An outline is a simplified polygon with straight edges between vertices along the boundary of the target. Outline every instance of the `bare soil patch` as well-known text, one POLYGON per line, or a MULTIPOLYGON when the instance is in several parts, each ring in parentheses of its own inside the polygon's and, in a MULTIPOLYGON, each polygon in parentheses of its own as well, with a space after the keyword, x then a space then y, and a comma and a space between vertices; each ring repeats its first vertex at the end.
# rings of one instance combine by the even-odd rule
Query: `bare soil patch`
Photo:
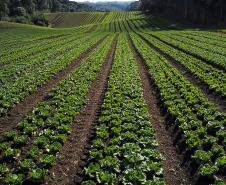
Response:
POLYGON ((46 99, 48 94, 51 90, 54 87, 68 75, 72 71, 76 68, 82 63, 83 59, 88 57, 88 56, 92 51, 94 49, 100 44, 101 44, 106 37, 104 37, 96 44, 91 47, 77 58, 75 61, 68 65, 65 69, 61 71, 53 77, 47 82, 31 94, 24 98, 24 100, 18 104, 14 106, 14 108, 10 110, 6 116, 0 118, 0 139, 1 141, 5 132, 11 130, 12 128, 16 126, 16 124, 23 120, 24 116, 32 111, 33 107, 36 106, 37 103, 46 99))
POLYGON ((91 148, 92 142, 95 137, 95 126, 98 120, 101 113, 101 107, 103 103, 105 97, 105 93, 107 89, 108 79, 113 62, 114 55, 118 36, 117 35, 112 44, 112 48, 108 54, 103 65, 98 73, 98 75, 92 84, 87 96, 88 102, 81 109, 79 114, 75 117, 75 121, 72 127, 72 132, 63 146, 59 155, 60 156, 58 160, 56 165, 54 165, 51 171, 55 174, 55 178, 47 177, 43 184, 62 184, 66 185, 73 184, 80 184, 85 179, 85 175, 83 171, 84 167, 88 164, 89 152, 91 148))
POLYGON ((140 73, 140 77, 142 81, 143 96, 148 106, 148 112, 152 117, 151 124, 153 128, 157 131, 157 138, 160 145, 158 149, 162 155, 166 157, 166 159, 163 164, 165 171, 164 177, 167 185, 177 185, 181 184, 192 185, 198 184, 201 182, 203 184, 209 184, 205 181, 198 179, 197 172, 191 160, 189 155, 190 151, 187 151, 187 148, 182 138, 181 139, 181 134, 178 130, 173 124, 172 118, 168 115, 163 106, 161 100, 160 94, 149 73, 148 67, 145 61, 139 53, 133 44, 131 38, 128 37, 129 43, 132 50, 136 59, 140 73))

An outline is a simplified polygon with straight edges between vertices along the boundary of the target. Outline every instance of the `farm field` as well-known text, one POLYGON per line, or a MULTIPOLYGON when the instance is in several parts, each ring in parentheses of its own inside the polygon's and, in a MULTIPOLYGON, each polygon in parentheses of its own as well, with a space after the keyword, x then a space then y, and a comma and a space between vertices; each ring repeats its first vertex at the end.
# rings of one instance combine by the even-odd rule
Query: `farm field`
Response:
POLYGON ((217 32, 187 29, 182 30, 168 20, 136 11, 138 12, 83 13, 66 13, 45 14, 51 21, 51 28, 45 28, 14 23, 0 22, 0 179, 0 184, 77 184, 88 185, 100 184, 119 185, 124 184, 165 185, 221 185, 226 184, 226 48, 226 35, 222 30, 217 32))

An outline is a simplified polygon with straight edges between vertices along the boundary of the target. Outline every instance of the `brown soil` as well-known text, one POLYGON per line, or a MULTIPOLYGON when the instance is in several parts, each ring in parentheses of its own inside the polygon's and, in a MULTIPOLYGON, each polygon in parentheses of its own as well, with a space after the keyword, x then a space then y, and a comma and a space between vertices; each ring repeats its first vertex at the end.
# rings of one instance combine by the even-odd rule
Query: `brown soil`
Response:
POLYGON ((215 107, 219 107, 219 111, 222 112, 226 113, 226 99, 222 99, 219 95, 219 94, 214 93, 209 90, 209 86, 193 74, 181 64, 159 49, 155 47, 143 37, 142 36, 138 34, 149 46, 166 59, 183 75, 188 81, 196 87, 198 87, 204 96, 206 98, 212 103, 213 103, 215 107))
POLYGON ((129 43, 132 50, 136 59, 140 73, 140 77, 142 81, 143 96, 148 106, 148 112, 152 117, 151 124, 153 128, 157 131, 157 138, 160 145, 158 149, 160 152, 166 159, 163 164, 165 171, 164 177, 166 185, 175 185, 184 184, 188 185, 201 184, 208 184, 205 179, 198 179, 197 170, 195 165, 191 162, 190 155, 190 151, 185 150, 187 149, 182 138, 180 133, 176 127, 172 125, 172 121, 170 117, 164 110, 161 104, 160 99, 160 94, 157 88, 151 78, 149 74, 148 66, 145 61, 139 53, 132 42, 131 38, 128 36, 129 43))
POLYGON ((24 100, 18 104, 12 109, 10 110, 6 116, 0 118, 0 140, 2 140, 5 132, 10 130, 18 124, 23 119, 25 115, 31 112, 33 107, 39 102, 45 100, 48 94, 54 86, 55 86, 67 76, 67 75, 81 64, 84 58, 88 57, 88 56, 92 51, 94 49, 100 44, 101 44, 106 37, 103 37, 98 43, 94 45, 78 57, 75 61, 68 65, 65 69, 61 71, 53 77, 47 82, 31 94, 24 98, 24 100))
POLYGON ((116 36, 112 44, 112 47, 105 60, 105 62, 98 73, 98 75, 92 84, 87 96, 88 101, 86 105, 82 107, 80 113, 75 117, 75 121, 72 127, 72 132, 62 148, 59 157, 57 164, 53 167, 51 171, 55 174, 55 178, 47 177, 43 184, 62 184, 66 185, 73 184, 80 184, 84 180, 85 176, 83 169, 88 164, 89 151, 91 148, 92 142, 95 137, 95 125, 96 125, 101 112, 101 107, 104 100, 105 94, 107 87, 108 81, 108 77, 113 63, 113 59, 116 47, 117 40, 118 36, 116 36))

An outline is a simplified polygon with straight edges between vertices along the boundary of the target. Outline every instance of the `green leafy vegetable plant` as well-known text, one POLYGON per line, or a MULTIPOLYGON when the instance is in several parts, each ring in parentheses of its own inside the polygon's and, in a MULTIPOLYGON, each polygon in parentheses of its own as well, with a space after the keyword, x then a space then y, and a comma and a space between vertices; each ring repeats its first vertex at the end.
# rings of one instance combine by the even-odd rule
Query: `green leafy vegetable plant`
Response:
POLYGON ((13 185, 17 185, 22 183, 25 176, 24 174, 17 174, 19 175, 15 174, 10 173, 10 174, 7 175, 5 180, 6 184, 13 185))
POLYGON ((42 182, 45 177, 46 175, 47 177, 48 171, 48 170, 43 168, 43 169, 38 168, 33 170, 29 173, 31 177, 29 180, 35 183, 39 183, 42 182))
POLYGON ((32 159, 25 159, 24 161, 20 161, 18 162, 19 168, 22 172, 26 172, 30 170, 34 169, 35 165, 35 164, 32 159))

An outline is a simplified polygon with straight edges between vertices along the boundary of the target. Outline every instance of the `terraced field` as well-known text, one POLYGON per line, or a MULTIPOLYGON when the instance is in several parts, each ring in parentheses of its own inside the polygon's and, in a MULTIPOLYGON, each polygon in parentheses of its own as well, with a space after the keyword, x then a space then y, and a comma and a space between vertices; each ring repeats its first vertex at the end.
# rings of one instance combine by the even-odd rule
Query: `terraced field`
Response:
POLYGON ((181 184, 190 185, 222 185, 226 183, 226 53, 225 47, 226 35, 221 32, 186 30, 180 30, 167 21, 161 18, 145 14, 141 12, 111 12, 109 13, 84 13, 50 14, 46 15, 52 20, 52 27, 62 28, 43 28, 12 23, 0 22, 0 154, 0 184, 80 184, 84 185, 101 184, 129 184, 176 185, 181 184))
POLYGON ((83 13, 48 13, 44 14, 46 17, 50 22, 50 23, 49 27, 54 28, 66 28, 75 27, 83 25, 99 23, 103 19, 107 13, 101 12, 93 12, 91 13, 85 12, 83 13))

